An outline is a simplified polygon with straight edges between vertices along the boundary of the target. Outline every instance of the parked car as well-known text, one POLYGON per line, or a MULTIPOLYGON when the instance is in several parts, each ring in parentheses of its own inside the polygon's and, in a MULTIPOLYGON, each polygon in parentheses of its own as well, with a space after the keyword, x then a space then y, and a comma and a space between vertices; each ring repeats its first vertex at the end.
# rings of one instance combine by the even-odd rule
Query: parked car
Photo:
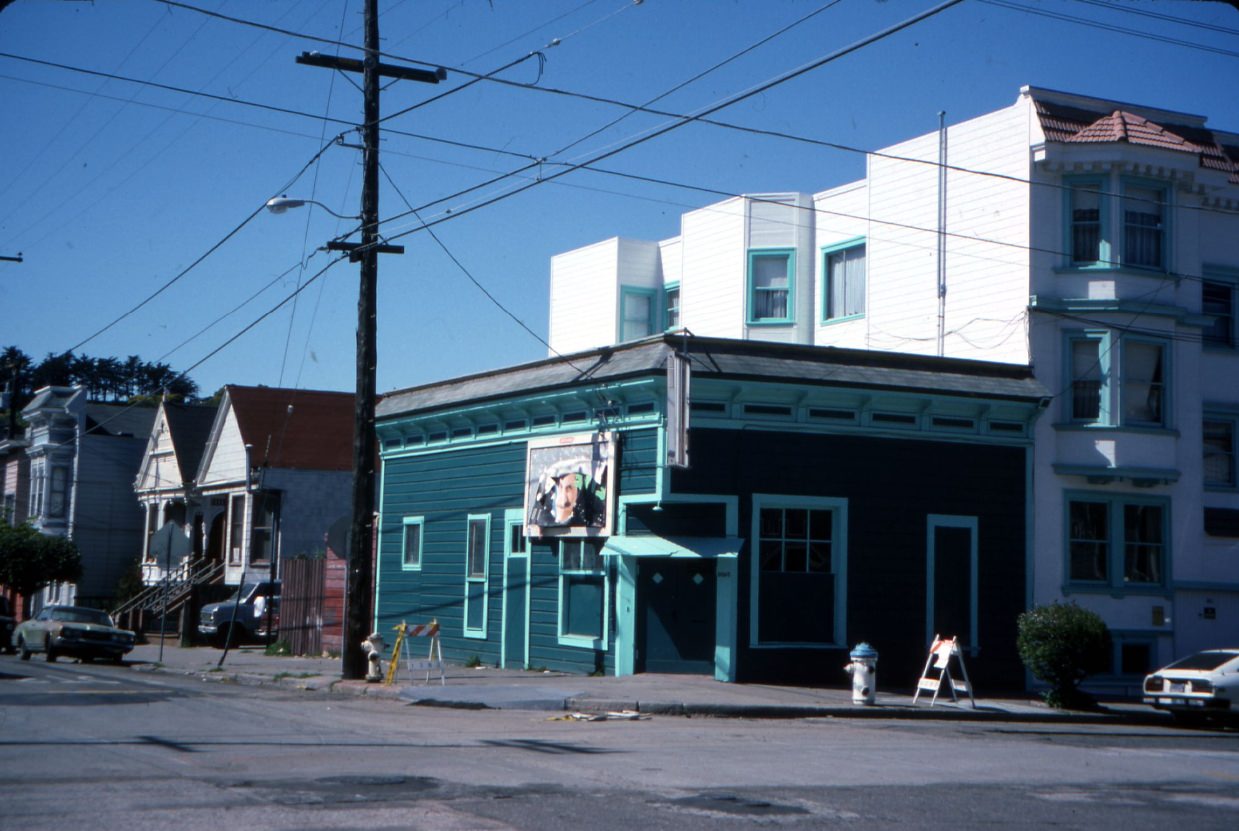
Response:
POLYGON ((1144 703, 1171 713, 1181 720, 1199 720, 1208 716, 1239 720, 1239 648, 1203 650, 1178 660, 1147 676, 1144 682, 1144 703))
POLYGON ((84 607, 55 605, 43 608, 35 617, 18 625, 12 636, 12 642, 23 660, 28 660, 33 652, 42 652, 50 663, 60 656, 75 657, 83 661, 103 658, 119 663, 125 655, 133 649, 136 640, 134 632, 118 628, 106 612, 84 607))
POLYGON ((13 635, 16 624, 13 614, 13 610, 7 597, 0 595, 0 650, 12 655, 16 650, 13 639, 13 635))
POLYGON ((247 582, 233 595, 222 601, 205 605, 200 612, 198 630, 213 645, 221 648, 227 643, 233 646, 265 640, 268 635, 268 620, 271 625, 271 635, 278 628, 281 581, 269 582, 247 582))

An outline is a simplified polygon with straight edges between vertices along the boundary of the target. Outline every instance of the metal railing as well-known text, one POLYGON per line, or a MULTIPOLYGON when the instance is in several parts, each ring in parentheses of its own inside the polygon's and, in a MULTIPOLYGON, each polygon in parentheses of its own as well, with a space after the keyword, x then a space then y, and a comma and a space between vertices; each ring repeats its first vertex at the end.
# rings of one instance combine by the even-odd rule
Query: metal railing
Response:
POLYGON ((112 610, 112 616, 118 619, 125 615, 135 611, 159 611, 172 612, 178 610, 191 594, 194 587, 217 582, 222 578, 225 566, 223 562, 208 562, 199 560, 186 562, 179 567, 170 571, 166 581, 150 586, 112 610))

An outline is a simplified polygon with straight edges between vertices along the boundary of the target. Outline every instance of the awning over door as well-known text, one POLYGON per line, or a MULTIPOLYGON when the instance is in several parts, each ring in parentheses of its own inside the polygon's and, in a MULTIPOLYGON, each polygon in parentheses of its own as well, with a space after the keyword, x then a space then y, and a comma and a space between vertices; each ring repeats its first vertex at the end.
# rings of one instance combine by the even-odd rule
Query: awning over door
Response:
POLYGON ((686 537, 666 538, 654 535, 615 535, 610 537, 603 547, 603 553, 637 557, 663 557, 704 558, 737 557, 744 539, 736 537, 686 537))

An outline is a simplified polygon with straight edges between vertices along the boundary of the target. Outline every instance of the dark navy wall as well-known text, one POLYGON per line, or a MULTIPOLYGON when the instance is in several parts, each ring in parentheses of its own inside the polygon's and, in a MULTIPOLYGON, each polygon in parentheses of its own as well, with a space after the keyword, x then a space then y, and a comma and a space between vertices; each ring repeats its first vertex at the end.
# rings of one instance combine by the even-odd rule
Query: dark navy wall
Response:
MULTIPOLYGON (((383 495, 378 562, 378 628, 389 644, 395 639, 391 629, 400 622, 423 623, 437 618, 441 625, 441 641, 445 659, 458 663, 476 655, 485 664, 499 663, 502 631, 505 510, 522 508, 527 444, 523 441, 502 445, 453 448, 436 453, 384 460, 383 495), (464 636, 465 563, 467 517, 471 515, 490 515, 490 538, 486 638, 464 636), (421 571, 402 570, 403 519, 407 516, 424 517, 421 571)), ((529 541, 530 580, 529 666, 576 672, 614 672, 614 607, 615 573, 610 574, 609 648, 600 651, 558 644, 559 567, 557 542, 529 541)), ((623 433, 620 440, 619 493, 646 493, 653 489, 657 442, 655 429, 623 433)))
MULTIPOLYGON (((1023 670, 1015 651, 1016 617, 1025 606, 1025 448, 850 436, 844 437, 696 428, 691 433, 693 468, 672 471, 672 490, 679 493, 738 494, 741 537, 751 536, 753 493, 848 498, 848 643, 867 641, 880 651, 879 676, 883 689, 913 688, 925 661, 926 530, 928 514, 978 516, 979 601, 978 606, 980 655, 968 661, 968 672, 978 686, 1023 688, 1023 670)), ((738 612, 739 680, 777 680, 845 683, 846 650, 749 648, 750 544, 746 544, 741 556, 738 612)))

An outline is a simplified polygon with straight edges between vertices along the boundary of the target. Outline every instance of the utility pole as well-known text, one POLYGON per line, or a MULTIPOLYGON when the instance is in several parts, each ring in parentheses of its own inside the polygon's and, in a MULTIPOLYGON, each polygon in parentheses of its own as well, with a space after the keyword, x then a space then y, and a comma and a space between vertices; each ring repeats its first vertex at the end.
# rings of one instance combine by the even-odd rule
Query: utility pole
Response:
POLYGON ((342 652, 342 675, 346 680, 364 679, 369 664, 361 643, 370 635, 373 595, 373 528, 376 450, 374 426, 377 357, 376 332, 377 254, 381 253, 403 253, 403 246, 379 245, 378 224, 380 77, 394 77, 436 84, 447 75, 441 67, 435 72, 379 63, 380 48, 377 0, 364 0, 364 61, 304 53, 296 59, 298 63, 363 73, 364 121, 362 127, 363 149, 363 181, 361 215, 361 243, 333 243, 328 249, 348 251, 352 261, 361 262, 356 341, 356 390, 354 412, 352 512, 348 549, 348 578, 342 652))

